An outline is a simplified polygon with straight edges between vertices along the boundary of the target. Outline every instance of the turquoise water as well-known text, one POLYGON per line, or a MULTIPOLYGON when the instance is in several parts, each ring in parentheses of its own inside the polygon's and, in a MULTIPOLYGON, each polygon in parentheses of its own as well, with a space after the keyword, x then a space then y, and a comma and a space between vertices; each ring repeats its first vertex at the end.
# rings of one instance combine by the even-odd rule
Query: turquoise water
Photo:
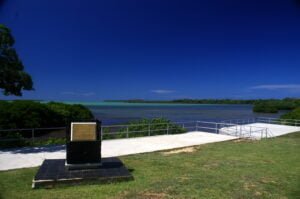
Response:
POLYGON ((112 102, 64 102, 67 103, 79 103, 84 105, 89 108, 98 119, 102 120, 103 124, 118 124, 140 119, 143 118, 152 118, 163 117, 171 120, 172 121, 192 121, 199 120, 220 121, 230 119, 246 119, 258 117, 278 117, 283 113, 274 114, 270 114, 252 113, 252 105, 242 105, 198 104, 172 104, 138 103, 112 102))
POLYGON ((158 106, 163 106, 161 107, 168 106, 222 106, 219 104, 185 104, 167 103, 136 103, 118 102, 85 102, 67 101, 63 101, 63 103, 70 104, 81 104, 87 106, 121 106, 138 107, 151 106, 149 107, 158 106))

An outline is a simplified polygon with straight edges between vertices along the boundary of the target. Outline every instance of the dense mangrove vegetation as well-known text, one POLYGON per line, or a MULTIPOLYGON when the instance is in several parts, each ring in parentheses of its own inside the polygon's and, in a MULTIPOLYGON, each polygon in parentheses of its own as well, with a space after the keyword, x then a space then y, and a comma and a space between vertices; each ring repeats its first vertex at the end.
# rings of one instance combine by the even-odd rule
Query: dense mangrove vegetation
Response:
POLYGON ((90 110, 82 105, 77 104, 73 105, 66 104, 54 102, 44 103, 34 101, 20 100, 15 101, 0 101, 0 129, 25 128, 53 127, 59 127, 64 126, 68 121, 82 119, 92 119, 93 115, 90 110))
MULTIPOLYGON (((93 115, 89 109, 79 104, 75 105, 70 105, 56 102, 42 103, 36 101, 22 100, 18 101, 0 101, 0 129, 21 129, 34 128, 61 127, 65 126, 69 121, 83 119, 92 119, 93 115)), ((2 139, 9 140, 6 142, 0 142, 0 147, 11 147, 24 146, 33 144, 32 142, 24 138, 31 138, 32 136, 31 131, 22 130, 14 131, 0 131, 0 138, 2 139)), ((48 140, 42 140, 36 139, 35 144, 49 144, 64 143, 64 132, 53 132, 53 130, 35 130, 34 136, 39 137, 37 138, 46 137, 48 140), (60 134, 59 138, 53 137, 54 133, 60 134)))
POLYGON ((151 135, 175 134, 187 132, 185 131, 187 130, 178 125, 173 123, 169 120, 164 118, 154 118, 152 119, 143 119, 130 122, 125 125, 129 127, 112 128, 104 128, 104 132, 103 139, 127 138, 130 137, 139 137, 151 135), (108 132, 113 132, 109 134, 108 133, 108 132))
POLYGON ((300 107, 300 99, 286 98, 282 100, 258 100, 254 103, 253 110, 254 112, 271 113, 276 113, 280 110, 292 110, 298 107, 300 107))
POLYGON ((116 102, 137 103, 164 103, 185 104, 252 104, 253 106, 253 111, 255 112, 266 113, 276 113, 280 110, 292 110, 298 107, 300 107, 300 98, 286 98, 282 99, 256 99, 250 100, 222 99, 187 99, 167 100, 163 101, 159 100, 145 100, 141 99, 121 100, 105 100, 108 102, 116 102))
POLYGON ((291 119, 300 120, 300 107, 297 108, 292 111, 285 114, 281 116, 281 119, 291 119))

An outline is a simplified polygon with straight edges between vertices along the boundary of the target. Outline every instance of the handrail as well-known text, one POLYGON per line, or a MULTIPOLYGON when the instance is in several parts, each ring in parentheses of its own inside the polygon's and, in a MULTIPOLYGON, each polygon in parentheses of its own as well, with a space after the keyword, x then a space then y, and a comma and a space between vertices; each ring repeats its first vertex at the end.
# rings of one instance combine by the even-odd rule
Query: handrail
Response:
POLYGON ((282 125, 299 126, 300 124, 300 120, 294 119, 283 119, 279 118, 265 117, 256 117, 258 118, 246 119, 234 119, 224 120, 221 122, 228 123, 237 125, 242 124, 251 124, 256 122, 278 124, 282 125))
POLYGON ((182 121, 180 122, 164 123, 159 123, 151 124, 151 123, 145 124, 147 123, 143 124, 129 124, 113 125, 103 125, 101 126, 105 128, 112 127, 122 127, 126 126, 124 127, 131 126, 145 126, 150 124, 150 125, 157 125, 172 124, 183 124, 190 123, 194 123, 197 121, 185 121, 187 122, 182 121))
POLYGON ((50 128, 44 127, 46 128, 27 128, 11 129, 0 129, 0 132, 11 131, 28 131, 26 130, 31 131, 32 129, 37 130, 55 130, 62 129, 66 129, 66 127, 48 127, 50 128))
MULTIPOLYGON (((113 125, 102 125, 102 128, 106 128, 123 127, 129 127, 142 126, 146 126, 151 125, 149 126, 167 125, 167 124, 172 125, 181 124, 185 124, 190 123, 188 124, 195 123, 212 124, 225 125, 230 126, 237 125, 236 123, 224 122, 227 121, 235 121, 233 120, 240 121, 253 121, 253 119, 244 119, 246 120, 240 119, 234 119, 230 120, 225 120, 221 122, 203 121, 199 120, 195 121, 186 121, 167 123, 160 123, 150 124, 152 123, 146 124, 131 124, 113 125)), ((0 132, 9 131, 24 131, 28 130, 28 131, 33 129, 38 130, 47 130, 60 129, 64 129, 67 127, 46 127, 44 128, 38 127, 36 128, 26 128, 8 129, 0 129, 0 132)), ((264 128, 252 125, 251 126, 259 128, 264 128)), ((275 118, 273 119, 280 120, 286 120, 284 119, 279 119, 275 118)), ((255 119, 265 118, 265 117, 262 117, 258 118, 255 119)), ((299 121, 300 123, 300 120, 293 120, 295 121, 299 121)))
POLYGON ((257 119, 267 119, 280 120, 286 120, 299 121, 300 123, 300 120, 296 119, 283 119, 279 118, 267 117, 257 117, 257 119))
MULTIPOLYGON (((197 131, 201 130, 205 132, 221 133, 225 133, 226 130, 228 134, 235 136, 252 136, 261 132, 261 138, 268 137, 273 137, 272 132, 267 128, 259 126, 254 125, 250 122, 254 123, 260 120, 262 122, 267 120, 273 122, 280 120, 281 119, 263 117, 259 118, 244 119, 230 120, 225 120, 220 122, 208 121, 203 121, 199 120, 195 121, 184 121, 168 123, 162 122, 163 123, 147 124, 135 124, 103 125, 101 128, 103 136, 110 135, 114 135, 118 134, 123 136, 124 134, 129 138, 129 134, 136 133, 149 132, 143 135, 147 135, 151 136, 155 132, 161 131, 161 134, 167 134, 172 133, 172 130, 180 128, 186 131, 190 131, 194 130, 197 131), (134 127, 140 127, 142 126, 146 127, 142 129, 134 129, 134 127), (232 123, 233 121, 237 121, 237 123, 232 123), (229 121, 231 122, 224 122, 229 121)), ((37 128, 31 128, 9 129, 0 129, 0 132, 21 131, 26 133, 23 138, 35 141, 35 138, 38 138, 36 131, 40 132, 44 130, 62 130, 67 128, 65 127, 49 127, 43 128, 39 127, 37 128)), ((10 139, 15 139, 4 135, 0 138, 0 142, 6 140, 5 138, 10 139)), ((300 125, 300 120, 291 120, 295 122, 300 125)), ((42 136, 41 139, 45 139, 42 136)))

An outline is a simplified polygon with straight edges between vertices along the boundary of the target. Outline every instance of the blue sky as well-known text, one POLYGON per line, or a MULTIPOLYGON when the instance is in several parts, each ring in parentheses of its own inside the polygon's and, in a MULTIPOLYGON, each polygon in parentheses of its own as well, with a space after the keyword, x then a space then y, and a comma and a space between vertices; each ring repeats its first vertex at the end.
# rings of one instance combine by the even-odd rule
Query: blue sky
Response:
MULTIPOLYGON (((251 1, 235 0, 186 0, 182 1, 152 0, 112 0, 108 1, 94 0, 62 0, 58 1, 48 0, 2 0, 0 7, 0 22, 10 27, 16 40, 16 48, 27 70, 33 76, 35 91, 24 93, 23 99, 68 100, 93 101, 107 99, 130 99, 135 98, 154 99, 201 98, 233 98, 237 99, 256 98, 269 98, 300 97, 300 7, 294 0, 255 0, 251 1)), ((1 99, 12 99, 1 95, 1 99)))

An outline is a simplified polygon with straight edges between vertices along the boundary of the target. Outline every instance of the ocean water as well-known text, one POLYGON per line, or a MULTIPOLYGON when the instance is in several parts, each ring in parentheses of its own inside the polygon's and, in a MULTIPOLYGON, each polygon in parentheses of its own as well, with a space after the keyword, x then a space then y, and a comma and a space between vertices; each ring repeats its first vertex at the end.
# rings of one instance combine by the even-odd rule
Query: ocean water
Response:
POLYGON ((67 102, 70 103, 79 103, 84 105, 89 108, 98 119, 102 121, 104 125, 117 124, 122 124, 127 122, 144 118, 152 118, 163 117, 175 122, 188 121, 204 120, 211 121, 220 121, 230 119, 248 119, 258 117, 279 117, 283 112, 276 114, 271 114, 253 113, 252 109, 252 105, 228 105, 206 104, 165 104, 133 103, 111 102, 97 102, 93 103, 89 102, 67 102))

